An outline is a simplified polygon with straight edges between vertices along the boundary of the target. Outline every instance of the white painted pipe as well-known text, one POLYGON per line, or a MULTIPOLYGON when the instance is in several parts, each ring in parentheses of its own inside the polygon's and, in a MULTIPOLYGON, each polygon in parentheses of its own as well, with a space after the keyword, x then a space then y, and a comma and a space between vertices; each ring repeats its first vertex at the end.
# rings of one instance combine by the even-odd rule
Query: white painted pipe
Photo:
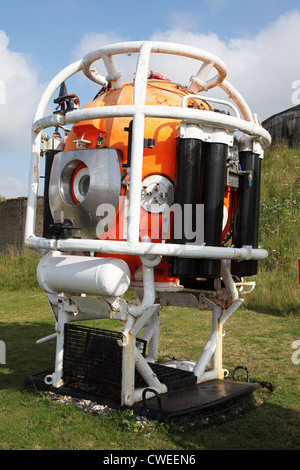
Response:
POLYGON ((228 261, 221 260, 221 275, 227 291, 230 297, 232 302, 238 299, 238 292, 229 269, 229 266, 228 261))
POLYGON ((58 307, 58 316, 56 324, 56 330, 57 334, 56 343, 55 366, 55 370, 53 374, 45 377, 46 383, 52 384, 55 387, 59 387, 63 385, 62 379, 63 375, 63 364, 64 342, 64 324, 68 323, 68 319, 69 315, 63 310, 62 306, 59 302, 58 307))
POLYGON ((211 97, 208 97, 204 95, 196 94, 192 94, 188 95, 185 95, 182 99, 182 107, 186 107, 186 102, 191 99, 205 100, 205 102, 211 102, 221 104, 230 107, 234 112, 236 117, 240 119, 240 116, 238 108, 236 106, 229 102, 224 100, 211 97))
MULTIPOLYGON (((142 401, 145 388, 136 388, 134 391, 134 399, 133 397, 134 403, 136 403, 142 401)), ((158 387, 151 386, 151 389, 155 390, 158 394, 166 393, 167 392, 167 388, 163 383, 161 386, 157 388, 158 387)), ((146 397, 144 398, 149 399, 156 396, 156 394, 150 391, 147 391, 146 397)))
MULTIPOLYGON (((84 73, 86 73, 91 64, 97 60, 102 58, 106 55, 114 55, 118 54, 139 52, 142 47, 145 46, 149 48, 152 53, 160 53, 173 54, 188 57, 208 63, 212 63, 218 74, 206 83, 207 89, 214 87, 223 81, 227 74, 226 66, 223 61, 213 54, 195 47, 184 44, 177 44, 165 42, 151 41, 137 41, 135 42, 126 42, 109 45, 103 47, 86 55, 82 60, 84 73)), ((98 83, 96 76, 92 78, 88 75, 88 77, 92 79, 98 83)))
POLYGON ((198 381, 201 381, 201 378, 204 373, 207 366, 217 346, 219 338, 218 333, 218 321, 222 314, 222 308, 214 304, 213 307, 213 311, 212 330, 211 334, 197 362, 194 368, 194 373, 197 377, 198 381))
POLYGON ((57 337, 57 333, 55 333, 50 335, 49 335, 36 341, 36 344, 40 344, 49 340, 53 339, 57 337))
POLYGON ((245 299, 236 299, 231 305, 222 315, 220 319, 220 322, 222 326, 225 324, 225 323, 238 308, 243 304, 244 300, 245 299))
MULTIPOLYGON (((146 117, 185 120, 187 122, 195 122, 213 127, 220 127, 234 132, 239 131, 248 135, 252 135, 262 140, 265 148, 269 146, 272 141, 268 132, 258 124, 253 121, 240 119, 234 116, 225 115, 211 111, 169 106, 145 105, 139 105, 139 112, 146 117)), ((92 108, 86 108, 74 111, 63 116, 59 115, 49 116, 35 120, 33 124, 33 131, 37 132, 51 126, 60 125, 69 125, 86 120, 101 119, 101 118, 114 117, 133 116, 137 111, 137 107, 133 105, 117 105, 111 106, 92 108)), ((248 114, 241 106, 241 111, 249 118, 248 114)))
POLYGON ((29 184, 28 191, 27 210, 25 226, 25 244, 27 238, 35 233, 36 220, 37 204, 39 177, 40 150, 41 142, 41 131, 37 135, 32 131, 32 153, 30 165, 29 184))
POLYGON ((141 330, 151 318, 154 314, 159 309, 160 305, 156 304, 157 305, 153 305, 147 309, 137 321, 134 327, 131 331, 131 334, 136 338, 141 330))
POLYGON ((218 330, 213 330, 204 348, 196 365, 194 369, 194 373, 197 377, 198 381, 200 381, 203 374, 217 346, 218 340, 218 330))
POLYGON ((136 112, 133 118, 132 129, 133 130, 132 139, 131 166, 129 170, 130 176, 130 183, 129 200, 128 215, 127 238, 129 245, 138 243, 139 239, 140 210, 141 204, 141 193, 143 161, 142 154, 143 156, 144 138, 144 115, 140 113, 136 112))
POLYGON ((197 93, 201 90, 205 90, 206 88, 206 79, 208 75, 212 69, 214 65, 214 63, 213 62, 207 63, 204 62, 200 68, 196 76, 191 76, 190 80, 191 82, 189 89, 192 93, 197 93))
POLYGON ((96 258, 81 256, 65 255, 59 252, 50 252, 45 255, 39 263, 37 270, 37 276, 40 287, 47 292, 52 294, 61 292, 80 293, 103 296, 119 296, 124 294, 129 287, 131 278, 128 266, 123 260, 111 258, 96 258))
POLYGON ((153 267, 148 267, 143 264, 143 276, 144 296, 141 305, 132 305, 132 304, 128 306, 128 311, 132 316, 136 317, 140 317, 148 308, 153 306, 155 302, 155 288, 154 275, 154 271, 153 267))
POLYGON ((127 239, 129 244, 134 244, 138 242, 139 238, 140 211, 141 199, 141 187, 143 163, 144 139, 144 132, 145 116, 141 109, 144 105, 146 97, 148 71, 150 56, 150 43, 143 43, 140 49, 135 78, 134 89, 133 103, 135 107, 135 111, 133 117, 132 130, 131 164, 129 169, 130 179, 129 204, 128 213, 127 239))
POLYGON ((161 393, 167 392, 167 388, 165 384, 162 384, 145 359, 137 348, 135 348, 135 363, 137 371, 138 371, 145 381, 146 383, 149 387, 153 387, 161 393))
POLYGON ((194 258, 205 259, 232 259, 241 261, 244 260, 261 260, 267 258, 268 252, 264 249, 251 249, 251 247, 236 248, 234 247, 212 247, 201 245, 184 245, 161 243, 138 243, 130 246, 126 241, 100 240, 86 239, 68 239, 60 240, 48 239, 32 236, 26 237, 26 246, 35 249, 48 249, 64 251, 76 251, 101 252, 113 254, 128 254, 141 256, 146 255, 153 255, 170 256, 194 258))
POLYGON ((233 85, 226 80, 223 81, 223 82, 219 84, 220 88, 224 90, 228 95, 238 106, 241 111, 243 116, 246 121, 254 122, 254 119, 251 111, 250 108, 245 100, 241 94, 237 91, 233 85))
MULTIPOLYGON (((270 143, 270 135, 258 123, 254 121, 250 109, 243 98, 225 79, 227 72, 224 63, 217 57, 207 52, 190 46, 160 42, 132 42, 130 43, 122 43, 106 46, 85 56, 82 60, 75 62, 64 69, 55 76, 46 89, 36 110, 33 123, 32 152, 28 199, 25 238, 27 247, 42 249, 54 249, 56 241, 42 239, 34 237, 39 173, 40 131, 46 127, 69 124, 90 119, 113 116, 133 116, 135 135, 133 141, 132 163, 134 184, 131 197, 128 240, 130 245, 136 245, 138 234, 138 222, 139 218, 135 213, 134 206, 140 199, 140 188, 141 162, 144 121, 145 117, 158 117, 174 119, 183 119, 189 122, 218 126, 224 129, 237 130, 256 137, 267 147, 270 143), (150 52, 173 54, 201 60, 205 63, 200 70, 207 72, 212 63, 218 74, 206 83, 206 90, 215 86, 221 86, 234 100, 242 112, 246 122, 234 117, 225 116, 207 111, 179 108, 167 106, 145 106, 144 100, 146 79, 150 52), (118 81, 115 67, 110 56, 121 53, 140 52, 135 85, 135 100, 133 106, 115 106, 85 109, 74 111, 65 115, 58 114, 44 118, 46 108, 53 94, 62 82, 74 74, 82 70, 93 80, 101 84, 105 82, 104 77, 93 74, 90 66, 96 60, 102 58, 106 64, 108 71, 113 73, 118 81), (137 196, 136 200, 133 196, 137 196)), ((99 250, 89 249, 86 251, 103 251, 99 250)), ((82 244, 79 251, 84 249, 82 244)), ((127 252, 128 247, 123 246, 127 252)))
MULTIPOLYGON (((27 212, 25 230, 25 238, 35 232, 36 212, 38 190, 39 176, 40 146, 41 148, 41 133, 33 129, 32 136, 32 151, 29 182, 27 208, 27 212)), ((82 69, 81 60, 78 60, 65 68, 54 77, 45 90, 40 100, 34 116, 33 123, 34 123, 43 117, 47 106, 51 98, 62 82, 82 69)), ((63 117, 59 118, 63 121, 63 117)))
POLYGON ((135 361, 135 343, 136 345, 135 337, 131 333, 135 323, 135 319, 131 315, 127 315, 127 319, 125 323, 123 328, 122 357, 122 365, 121 398, 121 404, 126 406, 130 406, 134 403, 135 361))
POLYGON ((147 362, 157 362, 158 360, 159 333, 160 324, 161 324, 159 316, 158 311, 153 314, 153 315, 150 321, 141 338, 147 340, 149 348, 148 351, 147 362))
MULTIPOLYGON (((137 321, 131 333, 135 338, 146 324, 149 320, 149 322, 141 338, 147 341, 149 349, 148 353, 147 362, 156 362, 158 359, 158 339, 160 322, 158 313, 160 305, 156 304, 151 306, 146 310, 145 310, 137 321)), ((154 278, 151 288, 154 292, 154 278)), ((128 309, 130 313, 130 306, 129 304, 128 309)))
POLYGON ((219 375, 217 370, 211 370, 203 373, 201 378, 201 382, 207 381, 214 380, 219 378, 219 375))
POLYGON ((113 86, 114 89, 121 89, 123 85, 122 82, 121 78, 122 76, 122 72, 118 71, 116 67, 113 59, 111 55, 104 55, 103 57, 103 61, 106 68, 108 74, 106 78, 107 82, 111 82, 113 86))

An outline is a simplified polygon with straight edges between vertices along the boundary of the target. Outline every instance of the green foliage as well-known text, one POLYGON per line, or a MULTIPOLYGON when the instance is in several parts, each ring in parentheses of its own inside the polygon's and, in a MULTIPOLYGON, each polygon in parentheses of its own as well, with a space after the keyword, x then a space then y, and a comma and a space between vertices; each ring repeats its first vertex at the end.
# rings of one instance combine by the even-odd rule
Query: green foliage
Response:
POLYGON ((267 259, 259 263, 259 273, 254 279, 257 283, 256 289, 246 300, 247 307, 263 313, 272 313, 285 316, 299 313, 299 288, 297 284, 297 259, 300 255, 299 231, 300 221, 300 149, 291 149, 282 144, 278 144, 266 151, 262 166, 261 198, 260 213, 260 245, 268 251, 269 255, 267 259))
POLYGON ((8 253, 0 255, 0 292, 5 290, 14 291, 31 288, 37 288, 38 284, 36 274, 36 269, 41 256, 33 252, 26 252, 22 253, 16 252, 11 248, 8 253))
POLYGON ((300 153, 299 149, 289 149, 283 145, 277 146, 266 152, 262 167, 263 167, 262 177, 261 192, 260 227, 260 239, 261 243, 269 252, 269 257, 264 266, 265 271, 285 267, 291 262, 295 262, 295 258, 300 255, 299 235, 300 213, 300 153))

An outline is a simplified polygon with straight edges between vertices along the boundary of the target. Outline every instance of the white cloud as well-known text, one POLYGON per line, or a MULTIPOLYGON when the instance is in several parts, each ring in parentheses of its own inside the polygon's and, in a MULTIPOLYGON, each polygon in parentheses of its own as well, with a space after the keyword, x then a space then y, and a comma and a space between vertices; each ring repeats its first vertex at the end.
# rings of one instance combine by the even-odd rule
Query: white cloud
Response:
MULTIPOLYGON (((179 26, 165 32, 156 32, 150 39, 189 44, 211 52, 220 57, 227 64, 228 73, 227 78, 243 95, 253 112, 257 112, 260 118, 264 119, 276 113, 293 106, 292 97, 292 82, 300 78, 299 59, 300 27, 300 11, 295 10, 282 15, 273 23, 254 37, 246 39, 242 38, 231 39, 227 42, 221 40, 217 35, 212 33, 200 34, 184 30, 179 26)), ((184 74, 182 68, 171 68, 171 61, 163 59, 160 63, 163 68, 161 72, 170 75, 172 79, 189 80, 189 74, 184 74)))
POLYGON ((31 63, 29 58, 22 54, 9 50, 9 39, 5 32, 0 30, 0 79, 2 86, 2 99, 0 105, 0 159, 8 157, 8 153, 19 150, 30 142, 30 128, 32 121, 34 111, 41 93, 41 85, 38 83, 37 72, 31 63))
POLYGON ((27 186, 19 180, 11 176, 9 176, 8 172, 2 168, 0 170, 1 171, 0 178, 0 196, 4 195, 6 199, 20 197, 24 196, 27 192, 27 186))
MULTIPOLYGON (((192 45, 208 51, 220 57, 227 65, 228 73, 227 79, 241 92, 253 112, 257 112, 261 120, 295 105, 295 85, 300 79, 299 56, 300 32, 300 10, 294 10, 284 14, 259 33, 250 37, 234 37, 223 41, 216 33, 197 31, 196 24, 189 15, 184 15, 180 12, 173 12, 171 16, 171 28, 166 31, 155 31, 148 40, 158 40, 192 45)), ((37 68, 33 65, 30 56, 10 50, 9 39, 5 32, 0 30, 0 193, 8 197, 15 197, 26 191, 30 155, 30 129, 35 109, 44 86, 39 83, 37 68), (11 168, 8 172, 7 161, 11 168), (18 156, 13 157, 15 151, 18 156), (23 179, 26 183, 19 183, 23 179)), ((178 59, 173 56, 158 54, 151 60, 150 69, 164 74, 172 80, 188 86, 190 76, 196 73, 199 67, 193 60, 178 59)), ((95 50, 104 45, 140 38, 125 37, 121 31, 112 31, 99 33, 93 32, 82 37, 81 41, 71 52, 73 60, 77 60, 89 52, 95 50)), ((124 81, 132 80, 136 57, 134 53, 131 57, 121 55, 115 58, 117 68, 123 72, 124 81)), ((96 63, 99 73, 105 75, 104 64, 96 63)), ((213 0, 210 5, 223 5, 228 0, 213 0)), ((85 86, 81 81, 76 83, 85 91, 85 86)), ((197 13, 198 20, 202 13, 197 13)))
MULTIPOLYGON (((194 26, 188 28, 187 17, 178 12, 172 12, 172 28, 167 31, 155 31, 149 39, 192 45, 208 51, 218 56, 225 62, 228 72, 227 78, 242 94, 248 103, 253 113, 257 113, 262 120, 276 113, 293 106, 292 95, 292 83, 300 77, 299 61, 300 25, 300 11, 294 10, 281 15, 278 19, 256 35, 249 38, 232 38, 227 41, 221 40, 217 34, 209 32, 196 32, 194 26)), ((188 86, 190 75, 197 73, 198 66, 195 62, 186 60, 186 65, 183 65, 183 59, 178 59, 172 56, 158 55, 152 59, 151 68, 164 74, 173 80, 188 86)), ((108 33, 92 33, 83 37, 80 43, 74 50, 78 59, 78 57, 105 44, 127 40, 119 34, 112 32, 108 33)), ((134 68, 134 62, 126 62, 126 57, 117 57, 116 62, 120 69, 124 71, 124 80, 131 79, 134 68)), ((226 3, 226 0, 214 0, 217 5, 226 3)), ((214 94, 210 90, 209 94, 214 94)))
POLYGON ((212 13, 213 12, 220 12, 220 9, 228 4, 228 0, 205 0, 205 2, 212 13))
POLYGON ((30 151, 31 130, 31 126, 34 113, 37 103, 42 91, 42 88, 38 81, 38 74, 29 57, 21 53, 16 52, 9 50, 9 39, 5 32, 0 30, 0 83, 1 87, 0 106, 0 194, 8 198, 23 196, 27 194, 27 183, 31 150, 30 151))
MULTIPOLYGON (((82 58, 87 54, 110 44, 114 44, 120 42, 129 41, 129 38, 125 37, 114 31, 99 33, 94 31, 83 36, 79 44, 76 45, 71 52, 71 57, 74 61, 82 58)), ((135 62, 134 55, 131 57, 120 55, 114 57, 114 59, 117 69, 123 73, 122 79, 124 83, 132 80, 135 67, 135 62)), ((82 102, 82 95, 86 95, 90 101, 91 93, 97 94, 96 93, 99 89, 99 85, 95 85, 94 83, 87 83, 87 79, 81 74, 77 76, 77 83, 81 88, 81 94, 80 98, 82 102), (85 88, 86 93, 85 94, 83 88, 85 88), (94 89, 93 93, 90 89, 94 89)), ((92 64, 92 68, 96 68, 99 74, 106 77, 107 73, 106 69, 102 60, 99 60, 92 64)))
POLYGON ((83 57, 88 53, 92 51, 96 50, 103 46, 116 43, 125 41, 126 39, 114 31, 102 32, 104 33, 92 32, 87 34, 83 36, 79 44, 75 46, 72 52, 72 55, 75 60, 79 59, 83 57))
POLYGON ((201 24, 204 18, 203 13, 194 10, 193 12, 183 10, 179 11, 180 10, 174 10, 169 13, 169 21, 171 25, 171 29, 175 28, 175 30, 179 24, 182 30, 197 30, 199 24, 201 24))
POLYGON ((5 82, 2 80, 0 80, 0 104, 3 104, 4 105, 6 101, 6 89, 5 82))

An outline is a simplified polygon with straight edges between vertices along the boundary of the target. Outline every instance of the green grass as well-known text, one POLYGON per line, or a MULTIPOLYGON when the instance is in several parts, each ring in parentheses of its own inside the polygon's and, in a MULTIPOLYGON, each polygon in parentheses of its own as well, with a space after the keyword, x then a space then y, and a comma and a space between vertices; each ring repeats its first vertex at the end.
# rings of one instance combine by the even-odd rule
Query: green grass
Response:
MULTIPOLYGON (((245 365, 250 369, 251 380, 266 381, 273 383, 274 391, 270 395, 265 388, 255 394, 252 402, 231 412, 208 421, 199 420, 194 416, 169 423, 150 422, 143 428, 137 425, 136 417, 128 412, 115 412, 106 417, 84 412, 73 405, 62 404, 49 399, 43 393, 25 385, 25 376, 44 370, 53 370, 55 351, 55 342, 51 341, 37 345, 36 340, 53 332, 54 325, 44 293, 38 290, 3 293, 1 297, 0 318, 1 339, 6 342, 7 364, 0 367, 0 449, 43 449, 154 450, 249 449, 298 449, 300 444, 299 413, 299 366, 292 363, 292 342, 300 336, 300 318, 264 315, 245 309, 228 321, 224 343, 224 365, 231 374, 236 365, 245 365)), ((169 307, 161 311, 160 353, 181 358, 193 359, 197 358, 209 334, 211 315, 207 312, 169 307)), ((92 323, 100 327, 111 327, 106 320, 92 323)))
MULTIPOLYGON (((296 275, 296 258, 300 257, 299 236, 299 210, 300 206, 298 170, 300 150, 277 146, 266 153, 263 163, 260 245, 269 250, 269 258, 260 264, 258 276, 248 279, 258 282, 255 291, 245 298, 245 304, 225 323, 224 352, 224 366, 231 373, 236 366, 243 365, 249 368, 251 380, 271 382, 274 388, 272 394, 265 388, 255 393, 249 403, 218 417, 203 421, 195 416, 166 423, 150 422, 141 427, 131 412, 114 412, 107 416, 87 413, 70 404, 63 404, 48 398, 45 394, 25 385, 25 376, 44 370, 53 370, 55 354, 55 340, 37 345, 36 340, 54 332, 54 324, 45 293, 38 288, 35 270, 40 256, 33 253, 1 255, 0 260, 0 339, 6 344, 6 364, 0 364, 0 449, 53 450, 59 449, 82 450, 172 450, 181 451, 245 449, 298 450, 300 446, 299 365, 292 362, 293 342, 300 339, 299 290, 296 275)), ((182 359, 197 360, 211 330, 211 313, 196 310, 168 307, 162 309, 159 352, 161 356, 169 355, 182 359)), ((92 324, 101 328, 120 328, 121 323, 102 320, 92 324)))
POLYGON ((276 315, 282 315, 299 314, 299 288, 297 284, 297 259, 300 255, 300 241, 299 237, 300 215, 300 149, 290 149, 282 144, 275 146, 265 153, 265 157, 262 163, 261 200, 260 211, 260 245, 267 250, 269 254, 268 258, 259 264, 259 272, 257 276, 251 279, 257 281, 257 288, 247 299, 246 303, 247 307, 263 313, 272 313, 276 315))
POLYGON ((268 250, 270 255, 263 267, 268 271, 285 267, 295 261, 295 257, 299 256, 299 251, 300 193, 300 151, 297 149, 290 149, 284 146, 276 146, 272 151, 267 152, 263 164, 263 169, 261 189, 260 236, 262 245, 268 250))
POLYGON ((0 254, 0 293, 7 291, 16 291, 33 288, 37 288, 38 284, 36 276, 36 268, 40 258, 40 255, 29 250, 22 253, 17 252, 10 248, 6 254, 0 254))

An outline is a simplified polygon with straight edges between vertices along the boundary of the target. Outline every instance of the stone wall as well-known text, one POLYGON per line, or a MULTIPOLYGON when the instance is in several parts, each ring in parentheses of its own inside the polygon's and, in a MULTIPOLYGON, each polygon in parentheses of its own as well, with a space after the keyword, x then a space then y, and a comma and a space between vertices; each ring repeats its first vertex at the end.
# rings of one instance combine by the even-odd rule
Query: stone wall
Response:
MULTIPOLYGON (((25 225, 27 205, 27 197, 20 197, 22 198, 10 199, 0 202, 0 252, 6 252, 10 247, 17 251, 23 251, 25 247, 24 237, 25 235, 25 225)), ((43 196, 38 196, 36 226, 36 236, 42 236, 43 230, 43 196)))
POLYGON ((272 116, 263 122, 262 125, 270 134, 272 138, 272 143, 280 141, 284 141, 291 148, 300 146, 300 105, 294 107, 272 116))

